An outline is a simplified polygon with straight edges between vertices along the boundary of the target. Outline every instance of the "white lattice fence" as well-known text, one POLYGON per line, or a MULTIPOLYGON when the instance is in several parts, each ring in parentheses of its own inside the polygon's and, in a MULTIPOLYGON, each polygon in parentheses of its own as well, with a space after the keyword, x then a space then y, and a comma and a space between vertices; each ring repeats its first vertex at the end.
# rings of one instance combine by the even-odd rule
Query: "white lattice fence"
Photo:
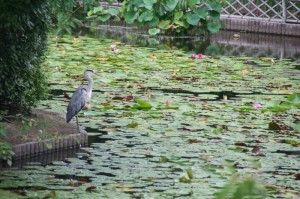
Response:
POLYGON ((229 1, 222 6, 224 7, 222 12, 223 16, 227 16, 229 18, 238 18, 260 20, 285 22, 296 23, 300 23, 300 0, 268 0, 270 1, 262 0, 236 0, 234 1, 229 1))
POLYGON ((300 23, 300 0, 286 0, 286 22, 299 23, 300 23))

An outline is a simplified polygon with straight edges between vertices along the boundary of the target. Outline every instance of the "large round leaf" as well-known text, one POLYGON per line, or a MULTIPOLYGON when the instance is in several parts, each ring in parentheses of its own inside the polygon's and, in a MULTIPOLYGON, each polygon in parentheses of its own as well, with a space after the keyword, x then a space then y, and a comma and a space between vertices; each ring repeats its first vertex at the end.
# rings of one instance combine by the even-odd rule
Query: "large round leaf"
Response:
POLYGON ((138 16, 137 12, 133 11, 127 11, 129 12, 125 12, 124 17, 125 17, 125 21, 130 24, 134 22, 134 21, 137 17, 138 16))
POLYGON ((173 11, 176 7, 179 1, 180 0, 167 0, 163 3, 164 5, 164 7, 166 11, 173 11))
POLYGON ((213 33, 214 33, 218 32, 221 26, 220 23, 209 23, 208 26, 207 25, 209 31, 213 33))
POLYGON ((201 19, 206 19, 207 15, 207 9, 205 8, 199 8, 193 11, 193 12, 198 15, 201 19))
POLYGON ((150 29, 149 28, 148 33, 151 35, 155 35, 159 33, 160 31, 160 29, 154 28, 150 29))
POLYGON ((187 18, 187 22, 191 25, 197 25, 199 22, 200 18, 198 14, 195 14, 192 13, 188 14, 187 18))
POLYGON ((157 26, 159 23, 159 18, 157 17, 153 17, 151 21, 148 22, 148 25, 151 27, 157 26))
POLYGON ((157 2, 157 0, 143 0, 143 1, 145 8, 149 9, 147 10, 152 10, 153 8, 153 4, 157 2))
POLYGON ((144 12, 139 16, 138 21, 140 22, 147 21, 151 21, 153 18, 153 13, 152 12, 147 10, 147 11, 144 12))

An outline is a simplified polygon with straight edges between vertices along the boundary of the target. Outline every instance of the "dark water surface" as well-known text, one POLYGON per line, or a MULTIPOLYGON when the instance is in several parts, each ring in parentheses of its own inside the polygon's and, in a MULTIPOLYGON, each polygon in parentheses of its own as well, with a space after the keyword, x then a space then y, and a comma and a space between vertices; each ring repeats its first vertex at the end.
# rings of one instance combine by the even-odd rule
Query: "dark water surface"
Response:
POLYGON ((279 59, 290 59, 297 62, 300 62, 300 38, 274 35, 249 33, 247 32, 223 31, 212 35, 210 37, 206 36, 152 36, 152 37, 131 27, 111 26, 100 26, 96 28, 86 28, 76 34, 89 35, 94 37, 98 37, 100 36, 121 41, 128 44, 142 46, 147 46, 156 47, 162 49, 181 49, 189 53, 201 53, 207 55, 222 55, 240 57, 240 56, 259 57, 267 57, 279 59))

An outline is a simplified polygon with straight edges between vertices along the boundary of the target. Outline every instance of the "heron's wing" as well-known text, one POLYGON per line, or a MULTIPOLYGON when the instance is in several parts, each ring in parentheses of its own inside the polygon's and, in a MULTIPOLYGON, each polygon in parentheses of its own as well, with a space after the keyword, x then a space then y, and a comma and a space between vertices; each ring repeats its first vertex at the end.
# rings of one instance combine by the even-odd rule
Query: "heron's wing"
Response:
POLYGON ((72 96, 72 97, 69 103, 67 108, 66 121, 68 122, 84 107, 86 102, 87 96, 87 89, 84 87, 82 86, 78 88, 72 96))

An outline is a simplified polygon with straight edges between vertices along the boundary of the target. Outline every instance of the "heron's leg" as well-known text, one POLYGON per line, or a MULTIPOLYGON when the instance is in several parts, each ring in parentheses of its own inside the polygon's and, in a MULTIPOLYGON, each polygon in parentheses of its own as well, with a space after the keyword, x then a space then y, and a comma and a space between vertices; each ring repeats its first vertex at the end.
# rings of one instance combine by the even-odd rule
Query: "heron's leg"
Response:
POLYGON ((76 114, 76 121, 78 134, 80 132, 79 128, 78 117, 76 114))

